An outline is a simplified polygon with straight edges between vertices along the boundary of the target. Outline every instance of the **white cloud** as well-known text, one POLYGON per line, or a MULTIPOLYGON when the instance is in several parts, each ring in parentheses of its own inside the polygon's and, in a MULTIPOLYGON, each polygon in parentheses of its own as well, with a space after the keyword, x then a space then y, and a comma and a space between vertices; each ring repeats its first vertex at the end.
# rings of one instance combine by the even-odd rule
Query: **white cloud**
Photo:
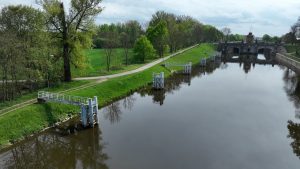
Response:
MULTIPOLYGON (((145 23, 149 21, 153 13, 158 10, 163 10, 180 15, 189 15, 205 23, 214 25, 220 28, 227 26, 231 28, 233 33, 238 33, 245 34, 252 28, 253 33, 260 36, 266 33, 273 35, 281 35, 289 31, 290 27, 297 19, 300 14, 300 0, 220 0, 186 0, 182 1, 178 0, 103 0, 102 5, 106 8, 96 19, 97 23, 122 22, 131 19, 136 19, 143 23, 145 23)), ((19 0, 0 0, 0 6, 11 4, 16 4, 20 3, 27 4, 34 4, 35 0, 24 0, 20 2, 19 0)), ((68 0, 64 0, 66 3, 68 0)))

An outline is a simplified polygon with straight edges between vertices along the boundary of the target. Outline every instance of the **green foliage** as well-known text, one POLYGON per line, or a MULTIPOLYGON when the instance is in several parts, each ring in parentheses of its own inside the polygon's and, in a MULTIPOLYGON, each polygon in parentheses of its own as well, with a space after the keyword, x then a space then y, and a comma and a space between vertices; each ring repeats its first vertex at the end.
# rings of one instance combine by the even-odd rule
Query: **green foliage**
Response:
POLYGON ((158 53, 159 56, 162 57, 166 51, 164 51, 164 46, 167 45, 168 32, 167 25, 166 21, 159 21, 158 24, 152 27, 153 26, 149 26, 146 33, 148 38, 158 53))
POLYGON ((151 43, 147 38, 146 36, 141 36, 136 42, 133 49, 134 53, 134 62, 140 63, 144 63, 146 59, 153 59, 155 56, 155 49, 154 49, 152 44, 151 43))
POLYGON ((49 57, 53 50, 50 46, 51 42, 49 35, 45 30, 45 19, 42 12, 31 7, 19 5, 17 6, 9 6, 5 7, 1 10, 0 21, 0 60, 2 63, 0 69, 3 74, 0 75, 3 82, 7 86, 2 86, 2 90, 0 96, 4 96, 0 100, 8 100, 13 99, 22 92, 23 85, 17 82, 19 80, 26 80, 29 84, 29 90, 34 90, 37 83, 46 79, 49 81, 53 81, 57 75, 52 76, 54 71, 53 62, 53 57, 49 57))
MULTIPOLYGON (((170 49, 170 52, 174 52, 182 48, 187 47, 193 45, 197 43, 208 42, 215 42, 221 40, 223 37, 223 33, 218 30, 214 27, 209 25, 205 25, 201 23, 197 20, 191 17, 187 16, 176 16, 175 14, 169 13, 162 11, 158 11, 153 15, 151 20, 149 24, 149 28, 154 27, 161 22, 165 22, 167 26, 168 33, 167 38, 167 43, 170 49)), ((158 48, 153 44, 156 50, 158 48)), ((152 43, 154 42, 148 37, 152 43)))
POLYGON ((80 67, 84 66, 85 60, 82 50, 91 46, 92 42, 92 36, 94 33, 94 17, 102 11, 102 9, 99 5, 103 0, 71 0, 71 4, 69 12, 65 11, 64 4, 63 2, 56 0, 40 0, 40 3, 43 7, 47 20, 49 30, 52 34, 54 38, 57 38, 58 42, 57 44, 59 48, 61 48, 59 56, 63 58, 64 78, 65 81, 71 81, 71 64, 75 65, 76 67, 80 67))
POLYGON ((266 42, 270 42, 272 38, 271 37, 270 35, 266 34, 264 36, 263 34, 262 40, 266 42))
MULTIPOLYGON (((10 141, 14 141, 31 134, 39 131, 55 122, 60 121, 65 118, 68 114, 72 115, 76 115, 80 110, 76 107, 58 104, 34 104, 0 117, 0 124, 4 125, 0 129, 0 146, 2 146, 10 141)), ((68 94, 72 95, 90 97, 95 96, 95 95, 99 97, 99 104, 103 106, 123 96, 127 95, 130 91, 135 90, 152 82, 152 72, 165 72, 166 78, 172 74, 162 66, 158 65, 142 72, 126 76, 115 78, 99 84, 95 86, 76 91, 69 92, 68 94)), ((213 51, 213 47, 210 45, 203 44, 182 54, 176 56, 168 60, 170 62, 176 62, 174 63, 191 61, 195 64, 199 63, 199 58, 203 57, 207 57, 208 54, 213 51)))

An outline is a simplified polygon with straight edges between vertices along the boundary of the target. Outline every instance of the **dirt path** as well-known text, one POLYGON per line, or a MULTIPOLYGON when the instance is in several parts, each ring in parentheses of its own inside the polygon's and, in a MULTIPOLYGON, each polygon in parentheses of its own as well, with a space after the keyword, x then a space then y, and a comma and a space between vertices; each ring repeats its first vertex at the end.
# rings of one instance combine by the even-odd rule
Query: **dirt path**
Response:
MULTIPOLYGON (((103 82, 107 80, 108 79, 124 76, 140 72, 150 68, 168 59, 177 55, 185 52, 199 45, 196 45, 188 48, 187 48, 175 53, 163 58, 157 60, 143 66, 137 69, 121 73, 110 75, 105 76, 89 77, 75 78, 72 80, 78 80, 76 81, 85 80, 96 80, 96 81, 80 86, 66 90, 59 92, 56 93, 64 93, 72 91, 75 91, 91 87, 103 82)), ((4 109, 0 110, 0 117, 10 112, 14 111, 32 104, 37 103, 37 99, 32 99, 12 106, 4 109)))
POLYGON ((199 45, 195 45, 195 46, 190 47, 175 53, 163 58, 157 60, 143 66, 134 70, 129 71, 121 73, 111 75, 101 76, 93 77, 89 77, 75 78, 72 80, 92 80, 107 79, 119 77, 128 75, 140 72, 150 68, 170 58, 182 53, 195 47, 199 45))

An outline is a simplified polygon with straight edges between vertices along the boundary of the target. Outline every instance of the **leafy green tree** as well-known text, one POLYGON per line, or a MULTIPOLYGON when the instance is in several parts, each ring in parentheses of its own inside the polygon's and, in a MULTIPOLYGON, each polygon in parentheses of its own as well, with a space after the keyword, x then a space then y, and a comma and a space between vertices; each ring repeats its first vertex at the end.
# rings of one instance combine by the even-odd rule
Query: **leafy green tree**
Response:
POLYGON ((130 40, 129 36, 126 32, 122 32, 120 36, 120 40, 123 48, 124 49, 125 63, 126 67, 129 63, 129 59, 128 55, 130 46, 130 40))
POLYGON ((58 0, 40 0, 46 15, 49 31, 53 33, 53 37, 58 38, 60 43, 60 46, 62 50, 62 55, 64 67, 64 80, 67 82, 71 81, 71 63, 75 65, 76 67, 81 65, 84 61, 82 50, 84 48, 90 47, 92 43, 93 25, 94 17, 102 11, 102 9, 99 5, 103 0, 71 0, 71 4, 70 8, 68 12, 65 10, 64 3, 58 0))
POLYGON ((40 11, 31 7, 18 5, 19 6, 9 6, 2 8, 0 16, 0 59, 1 63, 0 68, 2 71, 2 85, 3 90, 2 93, 4 97, 3 100, 9 100, 14 98, 18 95, 22 94, 20 89, 25 81, 29 87, 29 90, 33 90, 37 83, 45 79, 48 67, 46 63, 48 60, 48 53, 52 50, 49 46, 49 40, 48 34, 45 30, 43 13, 40 11))
POLYGON ((229 40, 229 36, 231 33, 231 29, 226 27, 221 30, 224 36, 226 42, 227 41, 229 40))
POLYGON ((272 41, 272 37, 270 35, 266 34, 264 36, 263 34, 262 40, 266 42, 271 42, 272 41))
POLYGON ((149 40, 148 40, 146 36, 142 35, 139 39, 137 39, 136 43, 135 43, 133 51, 134 51, 134 61, 138 63, 144 63, 146 59, 153 59, 155 56, 155 50, 153 46, 149 40))
POLYGON ((164 51, 165 47, 167 44, 168 31, 166 22, 164 21, 160 21, 158 24, 153 27, 151 26, 148 27, 146 34, 147 34, 147 38, 150 40, 154 47, 157 51, 159 56, 162 57, 166 51, 164 51))

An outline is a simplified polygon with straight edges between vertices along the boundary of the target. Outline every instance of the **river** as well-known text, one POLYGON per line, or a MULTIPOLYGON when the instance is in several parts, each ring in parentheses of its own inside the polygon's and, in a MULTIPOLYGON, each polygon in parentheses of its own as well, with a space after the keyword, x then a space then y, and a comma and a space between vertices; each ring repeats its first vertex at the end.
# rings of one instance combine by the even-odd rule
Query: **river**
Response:
POLYGON ((276 65, 269 65, 229 63, 222 63, 218 62, 204 68, 194 66, 192 76, 175 75, 167 79, 165 91, 154 91, 147 87, 100 110, 99 119, 99 124, 96 128, 77 131, 76 126, 69 122, 57 128, 49 130, 0 152, 0 168, 31 168, 52 169, 58 168, 67 169, 79 168, 116 169, 194 169, 198 168, 213 169, 300 169, 300 85, 296 74, 282 66, 276 65))

